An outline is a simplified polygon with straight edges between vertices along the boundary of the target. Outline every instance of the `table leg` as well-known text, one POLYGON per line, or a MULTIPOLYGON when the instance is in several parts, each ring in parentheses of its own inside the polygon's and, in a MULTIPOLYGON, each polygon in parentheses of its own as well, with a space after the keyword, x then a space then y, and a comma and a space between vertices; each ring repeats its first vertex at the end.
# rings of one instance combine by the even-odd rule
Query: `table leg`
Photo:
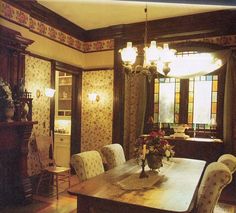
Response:
POLYGON ((85 196, 81 195, 77 195, 77 213, 89 213, 89 204, 88 200, 85 196))

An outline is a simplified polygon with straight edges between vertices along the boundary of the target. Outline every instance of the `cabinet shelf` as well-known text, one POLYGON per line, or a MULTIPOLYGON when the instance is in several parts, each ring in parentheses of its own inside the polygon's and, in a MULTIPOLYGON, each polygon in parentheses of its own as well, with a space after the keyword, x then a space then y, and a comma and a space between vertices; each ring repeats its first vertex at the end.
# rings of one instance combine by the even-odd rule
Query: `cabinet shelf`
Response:
POLYGON ((60 98, 57 100, 62 101, 71 101, 73 99, 69 98, 60 98))
POLYGON ((71 86, 71 83, 67 83, 69 84, 60 84, 59 87, 62 86, 71 86))
POLYGON ((72 78, 72 76, 65 75, 63 76, 57 76, 60 78, 72 78))

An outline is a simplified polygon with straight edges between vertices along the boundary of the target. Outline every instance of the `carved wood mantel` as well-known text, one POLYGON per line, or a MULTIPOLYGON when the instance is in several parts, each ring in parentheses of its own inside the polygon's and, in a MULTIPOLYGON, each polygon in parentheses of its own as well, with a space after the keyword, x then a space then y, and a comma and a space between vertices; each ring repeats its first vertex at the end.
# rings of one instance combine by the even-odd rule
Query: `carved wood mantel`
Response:
POLYGON ((8 205, 15 203, 26 203, 31 202, 32 198, 32 186, 27 173, 27 165, 28 143, 29 139, 34 124, 37 124, 37 122, 28 121, 26 122, 12 122, 8 123, 4 122, 0 122, 0 206, 8 205))

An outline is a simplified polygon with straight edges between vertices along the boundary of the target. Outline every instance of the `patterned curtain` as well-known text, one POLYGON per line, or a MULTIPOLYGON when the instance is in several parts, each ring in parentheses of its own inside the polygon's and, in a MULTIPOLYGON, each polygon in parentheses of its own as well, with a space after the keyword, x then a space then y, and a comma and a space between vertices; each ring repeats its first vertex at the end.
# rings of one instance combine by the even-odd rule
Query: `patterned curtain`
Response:
POLYGON ((236 53, 232 51, 229 55, 227 62, 227 67, 225 84, 224 105, 223 127, 224 126, 223 132, 223 136, 225 145, 225 152, 235 154, 236 156, 236 143, 233 139, 233 135, 234 123, 235 104, 236 84, 236 53))
POLYGON ((124 115, 124 147, 126 155, 126 158, 129 159, 133 157, 134 148, 134 144, 137 137, 143 133, 145 113, 146 109, 147 91, 146 78, 144 75, 140 74, 135 74, 137 75, 132 75, 130 76, 126 75, 125 78, 125 92, 124 115))
MULTIPOLYGON (((235 120, 236 118, 236 114, 235 110, 236 108, 236 104, 235 99, 236 95, 236 52, 231 50, 227 61, 227 66, 225 84, 224 105, 223 126, 223 137, 225 150, 223 151, 226 153, 231 153, 235 155, 236 155, 236 141, 235 137, 236 131, 236 124, 235 120)), ((236 188, 236 174, 234 174, 234 185, 236 188)))

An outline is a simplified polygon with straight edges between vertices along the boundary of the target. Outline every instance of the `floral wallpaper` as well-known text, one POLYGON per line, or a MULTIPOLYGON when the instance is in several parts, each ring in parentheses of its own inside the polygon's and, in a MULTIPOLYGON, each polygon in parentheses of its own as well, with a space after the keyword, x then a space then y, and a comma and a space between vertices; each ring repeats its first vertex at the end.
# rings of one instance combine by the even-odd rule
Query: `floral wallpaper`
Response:
POLYGON ((113 70, 101 70, 95 71, 83 72, 82 85, 82 109, 81 132, 81 151, 95 150, 99 150, 105 145, 112 143, 112 128, 113 106, 113 70), (88 93, 96 93, 100 96, 100 100, 92 102, 88 98, 88 93))
MULTIPOLYGON (((32 93, 33 102, 32 119, 34 121, 38 121, 38 124, 34 125, 33 132, 36 136, 39 135, 49 135, 50 129, 50 99, 44 95, 44 91, 46 87, 50 87, 51 83, 51 62, 37 58, 26 55, 25 60, 25 87, 28 91, 32 93), (40 97, 36 97, 36 91, 38 90, 41 92, 40 97)), ((30 176, 33 175, 38 174, 40 170, 39 162, 34 140, 30 140, 29 144, 28 163, 28 173, 30 176)))
POLYGON ((24 27, 25 27, 31 31, 41 35, 55 41, 85 53, 89 52, 105 50, 110 50, 114 49, 114 40, 112 39, 102 40, 98 41, 86 42, 81 41, 74 37, 55 28, 51 26, 50 26, 43 22, 32 17, 27 13, 5 2, 1 1, 0 4, 0 15, 8 20, 18 24, 24 27))

